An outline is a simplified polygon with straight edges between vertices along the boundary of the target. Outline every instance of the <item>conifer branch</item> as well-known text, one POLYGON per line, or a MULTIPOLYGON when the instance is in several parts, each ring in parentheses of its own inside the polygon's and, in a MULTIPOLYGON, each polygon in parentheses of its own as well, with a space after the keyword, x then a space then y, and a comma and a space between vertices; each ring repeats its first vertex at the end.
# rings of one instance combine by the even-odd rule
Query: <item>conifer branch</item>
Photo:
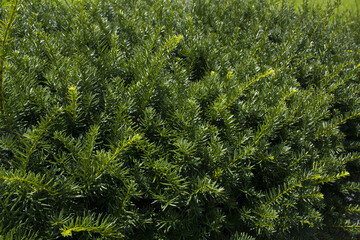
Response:
POLYGON ((249 146, 247 146, 245 151, 240 155, 236 157, 229 162, 223 167, 215 169, 214 174, 214 178, 217 180, 221 177, 224 171, 228 169, 232 166, 239 161, 244 159, 247 156, 254 152, 255 149, 253 147, 249 146))
POLYGON ((358 114, 354 114, 347 117, 338 122, 327 128, 321 132, 316 134, 315 137, 316 138, 317 138, 322 135, 323 135, 329 131, 348 121, 349 120, 360 116, 360 113, 356 113, 358 114))
POLYGON ((123 238, 123 234, 122 234, 115 229, 116 225, 116 220, 111 220, 110 217, 103 218, 101 214, 96 217, 95 213, 90 215, 82 217, 77 217, 76 219, 72 219, 64 224, 61 228, 61 235, 64 237, 69 237, 73 236, 73 233, 80 232, 87 232, 91 237, 93 233, 94 234, 99 234, 104 237, 118 239, 123 238))
POLYGON ((145 94, 144 99, 141 104, 141 110, 143 111, 145 108, 154 90, 157 79, 159 72, 167 57, 171 52, 176 47, 183 37, 184 36, 180 35, 178 36, 174 36, 166 42, 163 46, 159 51, 152 61, 151 64, 152 65, 149 71, 146 75, 145 79, 148 80, 149 77, 151 80, 149 88, 146 90, 145 94))
POLYGON ((131 194, 134 189, 135 184, 136 183, 132 182, 127 187, 126 192, 124 197, 123 195, 123 200, 121 205, 121 209, 124 210, 126 206, 127 203, 130 199, 131 194))
MULTIPOLYGON (((318 111, 325 103, 329 103, 331 95, 330 97, 329 95, 329 99, 324 99, 323 95, 319 93, 319 96, 312 101, 307 107, 307 108, 302 111, 299 115, 299 116, 303 115, 306 111, 308 109, 318 103, 317 107, 313 109, 314 112, 318 111)), ((339 75, 340 71, 342 70, 351 64, 352 63, 348 63, 342 65, 335 71, 323 77, 324 78, 319 81, 324 84, 323 85, 324 87, 334 78, 339 75), (329 79, 327 81, 323 82, 325 79, 329 79)), ((355 71, 357 68, 356 66, 349 74, 350 76, 345 79, 343 79, 334 85, 329 86, 326 92, 330 93, 336 89, 350 79, 351 79, 351 72, 355 71)), ((310 87, 309 89, 307 92, 310 92, 310 87)))
POLYGON ((10 0, 7 4, 9 5, 8 10, 9 10, 9 14, 8 18, 4 21, 1 20, 0 23, 1 46, 0 53, 0 110, 3 114, 4 110, 4 97, 3 86, 4 70, 4 66, 6 55, 6 48, 5 50, 6 45, 9 41, 9 35, 14 21, 16 17, 16 15, 18 8, 22 1, 23 0, 10 0))
POLYGON ((340 228, 346 230, 344 231, 348 231, 356 234, 357 236, 360 232, 360 224, 356 223, 358 224, 353 224, 349 223, 350 224, 346 225, 347 223, 343 224, 337 225, 333 225, 329 226, 329 227, 337 229, 340 228))
MULTIPOLYGON (((20 224, 20 226, 16 226, 16 227, 11 229, 3 235, 0 233, 0 239, 13 240, 38 240, 39 238, 38 234, 36 231, 35 233, 32 231, 28 230, 24 230, 21 228, 23 224, 20 224)), ((0 231, 1 232, 1 228, 0 231)))
POLYGON ((311 156, 312 155, 308 155, 308 152, 307 152, 303 154, 302 153, 300 157, 295 160, 292 164, 288 166, 288 169, 292 168, 294 166, 300 162, 303 158, 311 156))
POLYGON ((16 185, 19 185, 26 189, 27 187, 29 191, 41 191, 43 190, 47 192, 51 195, 55 195, 59 194, 59 192, 52 189, 53 188, 48 185, 52 182, 51 181, 46 183, 45 180, 45 176, 41 176, 40 174, 35 174, 30 172, 26 173, 25 174, 19 171, 10 172, 3 169, 0 169, 0 180, 1 180, 8 183, 16 185))
POLYGON ((334 182, 342 178, 348 177, 350 174, 349 172, 345 171, 341 171, 340 173, 332 174, 322 175, 324 176, 319 177, 319 179, 312 184, 322 184, 332 182, 334 182))
POLYGON ((235 92, 231 98, 225 97, 225 95, 220 95, 217 100, 214 101, 214 105, 225 101, 223 100, 226 99, 224 104, 221 104, 224 109, 226 109, 234 103, 241 95, 244 91, 245 91, 252 85, 259 80, 268 76, 275 73, 276 72, 272 69, 269 70, 262 74, 260 74, 254 78, 248 81, 245 85, 246 86, 241 86, 240 88, 236 88, 237 92, 235 92))
POLYGON ((296 89, 293 89, 290 93, 283 97, 282 101, 278 104, 277 108, 270 114, 269 113, 269 117, 268 121, 259 128, 260 129, 253 139, 253 143, 256 144, 264 134, 272 125, 272 124, 274 121, 276 116, 282 109, 285 100, 295 93, 298 92, 296 89))
POLYGON ((10 221, 12 218, 12 216, 10 212, 2 199, 0 197, 0 204, 3 209, 6 213, 6 214, 10 221))
POLYGON ((83 187, 85 188, 89 186, 93 181, 99 177, 108 166, 108 165, 116 159, 121 153, 124 150, 135 142, 141 139, 142 138, 138 135, 136 135, 134 136, 128 140, 122 143, 121 146, 117 147, 114 152, 110 155, 107 155, 106 159, 104 161, 101 165, 100 168, 95 171, 84 186, 83 187))
POLYGON ((272 204, 280 200, 281 199, 288 193, 294 189, 300 187, 302 187, 302 183, 306 181, 312 180, 316 180, 321 178, 321 175, 312 175, 314 176, 310 176, 303 179, 301 179, 290 185, 284 185, 284 187, 279 187, 277 191, 277 193, 273 192, 270 192, 268 197, 270 198, 264 206, 266 208, 270 207, 272 204))
POLYGON ((33 143, 28 147, 27 148, 24 157, 22 160, 23 168, 24 172, 27 170, 29 163, 31 155, 33 154, 36 149, 37 146, 43 136, 47 131, 48 126, 49 126, 57 114, 62 111, 62 108, 58 108, 54 113, 46 118, 42 119, 40 123, 39 124, 38 128, 36 128, 30 132, 24 135, 24 139, 28 139, 33 143))
POLYGON ((360 206, 358 205, 354 205, 350 204, 350 205, 346 207, 345 211, 347 212, 354 213, 360 213, 360 206))
POLYGON ((342 159, 340 158, 338 162, 334 165, 337 167, 345 164, 349 162, 356 161, 354 160, 360 159, 360 155, 355 156, 351 155, 349 155, 342 158, 342 159))

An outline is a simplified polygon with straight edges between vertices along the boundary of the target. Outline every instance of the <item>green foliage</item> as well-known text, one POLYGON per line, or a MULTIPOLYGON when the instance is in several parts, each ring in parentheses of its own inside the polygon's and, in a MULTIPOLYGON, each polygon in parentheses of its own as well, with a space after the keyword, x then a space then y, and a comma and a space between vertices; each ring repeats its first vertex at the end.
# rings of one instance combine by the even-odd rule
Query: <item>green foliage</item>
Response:
POLYGON ((3 112, 3 103, 4 99, 3 92, 3 86, 4 62, 6 58, 7 54, 7 48, 6 50, 7 43, 11 40, 9 39, 10 31, 11 29, 12 31, 12 26, 16 17, 16 14, 20 5, 21 5, 22 0, 14 0, 10 1, 6 1, 1 3, 2 7, 2 9, 8 10, 6 14, 6 18, 4 20, 0 20, 0 54, 0 111, 3 112))
POLYGON ((0 239, 232 239, 241 240, 264 239, 355 239, 359 236, 360 202, 359 132, 360 128, 360 43, 359 18, 332 18, 338 3, 329 3, 325 10, 312 11, 306 1, 298 12, 287 1, 243 0, 222 1, 194 0, 141 1, 109 0, 74 1, 66 0, 40 1, 10 1, 1 7, 2 50, 7 53, 1 57, 2 109, 0 116, 0 239))

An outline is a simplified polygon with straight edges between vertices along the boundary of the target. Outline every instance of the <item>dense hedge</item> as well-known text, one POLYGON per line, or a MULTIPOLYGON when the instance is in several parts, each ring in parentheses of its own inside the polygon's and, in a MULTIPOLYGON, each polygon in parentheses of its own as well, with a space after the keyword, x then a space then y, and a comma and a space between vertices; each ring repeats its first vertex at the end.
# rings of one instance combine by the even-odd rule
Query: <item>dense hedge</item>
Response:
POLYGON ((282 1, 249 0, 51 0, 2 1, 0 73, 2 102, 0 117, 0 239, 243 239, 355 239, 359 230, 359 188, 360 42, 359 19, 330 18, 336 5, 330 3, 325 11, 308 9, 306 2, 298 11, 282 1))

